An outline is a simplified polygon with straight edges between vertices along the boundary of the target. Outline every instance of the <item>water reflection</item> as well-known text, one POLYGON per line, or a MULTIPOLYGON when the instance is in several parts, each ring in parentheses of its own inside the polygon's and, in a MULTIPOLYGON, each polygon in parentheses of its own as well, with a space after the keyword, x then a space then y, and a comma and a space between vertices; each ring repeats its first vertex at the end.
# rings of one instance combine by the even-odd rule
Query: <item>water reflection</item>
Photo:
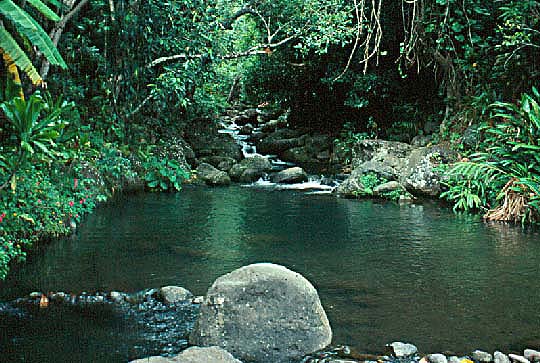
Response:
POLYGON ((490 350, 519 346, 529 340, 539 340, 540 311, 540 237, 537 231, 502 225, 486 225, 477 218, 457 216, 435 204, 413 205, 337 199, 326 195, 308 195, 293 191, 264 191, 248 188, 231 187, 212 189, 189 188, 178 194, 154 194, 133 196, 101 208, 83 224, 75 237, 56 242, 10 277, 1 287, 2 298, 9 299, 35 290, 54 291, 136 290, 173 284, 184 286, 202 295, 215 278, 243 265, 261 261, 280 263, 303 274, 318 288, 332 324, 336 343, 352 345, 362 351, 379 352, 388 341, 407 340, 416 343, 421 350, 466 352, 478 348, 490 350))

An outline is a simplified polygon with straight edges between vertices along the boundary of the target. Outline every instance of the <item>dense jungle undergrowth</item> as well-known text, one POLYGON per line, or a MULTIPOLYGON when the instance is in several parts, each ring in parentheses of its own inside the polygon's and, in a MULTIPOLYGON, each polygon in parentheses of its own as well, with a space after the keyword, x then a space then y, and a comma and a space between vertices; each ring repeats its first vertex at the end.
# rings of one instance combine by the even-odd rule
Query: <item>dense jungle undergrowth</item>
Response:
POLYGON ((427 142, 448 144, 460 153, 461 162, 447 166, 447 190, 441 195, 459 210, 479 212, 488 220, 536 223, 540 218, 540 96, 538 92, 540 48, 540 1, 424 0, 384 2, 377 0, 224 1, 182 0, 166 2, 155 0, 0 0, 0 50, 2 54, 0 138, 0 279, 6 276, 11 261, 22 261, 30 247, 38 241, 67 233, 97 204, 134 180, 141 179, 153 190, 178 190, 189 175, 188 166, 163 154, 164 142, 197 122, 212 122, 221 111, 234 104, 267 104, 269 108, 289 110, 289 125, 332 134, 343 146, 368 137, 410 142, 419 136, 427 142))

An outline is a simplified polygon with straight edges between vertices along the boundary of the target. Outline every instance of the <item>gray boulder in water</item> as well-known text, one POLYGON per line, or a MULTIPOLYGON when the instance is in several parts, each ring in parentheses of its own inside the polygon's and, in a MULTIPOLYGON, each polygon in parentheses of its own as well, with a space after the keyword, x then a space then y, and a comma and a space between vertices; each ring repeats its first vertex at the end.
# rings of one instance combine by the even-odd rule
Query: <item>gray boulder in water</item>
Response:
POLYGON ((394 342, 389 344, 388 343, 387 347, 390 348, 392 355, 393 355, 398 358, 407 357, 411 356, 417 353, 418 350, 416 346, 412 344, 408 343, 398 342, 394 342))
POLYGON ((347 198, 354 198, 356 197, 365 190, 365 186, 362 183, 361 178, 363 174, 360 169, 354 169, 351 174, 347 178, 347 179, 340 184, 336 189, 337 195, 347 198))
POLYGON ((186 301, 192 298, 193 294, 188 290, 182 287, 176 286, 167 286, 159 288, 159 296, 165 303, 169 304, 178 303, 176 302, 186 301))
POLYGON ((303 182, 308 180, 307 174, 302 168, 298 167, 291 167, 293 168, 288 168, 279 172, 275 174, 271 177, 271 181, 275 183, 298 183, 303 182))
POLYGON ((436 169, 436 166, 442 163, 447 163, 455 159, 455 153, 445 148, 438 146, 415 148, 410 154, 407 160, 406 166, 400 178, 400 182, 404 185, 407 190, 416 195, 438 196, 442 191, 442 186, 441 182, 443 178, 443 172, 436 169))
POLYGON ((260 263, 243 267, 218 278, 209 289, 193 332, 190 337, 190 344, 202 346, 220 346, 240 359, 250 362, 271 362, 276 363, 297 361, 305 355, 323 348, 330 344, 332 336, 330 325, 315 288, 304 277, 282 266, 266 263, 260 263))
POLYGON ((272 169, 272 165, 270 161, 266 158, 258 155, 247 158, 243 160, 239 163, 233 165, 229 172, 231 179, 241 182, 245 182, 247 183, 256 181, 266 173, 272 169))
POLYGON ((208 185, 216 186, 225 185, 229 185, 231 182, 229 175, 225 172, 217 169, 211 165, 206 163, 201 163, 197 168, 197 176, 202 180, 208 185))

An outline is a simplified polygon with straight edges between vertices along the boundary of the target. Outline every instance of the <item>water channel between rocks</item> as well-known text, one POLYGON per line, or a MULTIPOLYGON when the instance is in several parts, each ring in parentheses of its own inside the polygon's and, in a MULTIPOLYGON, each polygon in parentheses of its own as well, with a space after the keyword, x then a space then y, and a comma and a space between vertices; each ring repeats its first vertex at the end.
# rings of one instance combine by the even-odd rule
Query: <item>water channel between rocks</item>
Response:
MULTIPOLYGON (((301 273, 316 286, 333 328, 335 344, 348 344, 361 351, 377 353, 389 342, 399 340, 413 341, 423 352, 450 351, 465 353, 478 348, 486 350, 516 350, 526 347, 540 349, 540 232, 504 225, 487 225, 474 218, 456 216, 435 204, 414 205, 339 199, 332 196, 234 186, 215 189, 188 187, 178 194, 145 194, 126 196, 101 207, 81 225, 75 236, 54 242, 13 273, 0 287, 0 301, 9 301, 35 291, 132 291, 168 285, 180 285, 201 296, 218 276, 253 262, 275 262, 301 273)), ((36 311, 28 317, 18 317, 19 311, 0 311, 0 354, 26 361, 33 361, 26 349, 54 351, 55 361, 86 360, 82 357, 93 357, 92 361, 109 361, 130 356, 130 323, 109 308, 98 310, 36 311)))

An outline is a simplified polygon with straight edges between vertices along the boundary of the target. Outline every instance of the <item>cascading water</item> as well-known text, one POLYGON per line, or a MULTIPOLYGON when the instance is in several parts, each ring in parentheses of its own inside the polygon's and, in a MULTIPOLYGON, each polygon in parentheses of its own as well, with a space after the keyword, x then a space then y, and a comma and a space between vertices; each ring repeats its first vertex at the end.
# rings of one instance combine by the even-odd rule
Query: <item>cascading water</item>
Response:
MULTIPOLYGON (((221 120, 220 126, 222 127, 218 132, 224 134, 229 134, 241 148, 244 158, 248 158, 256 156, 261 156, 268 159, 271 163, 273 172, 278 172, 298 165, 291 162, 281 160, 278 155, 270 154, 264 155, 257 152, 257 148, 249 134, 243 131, 244 126, 236 124, 234 117, 224 116, 221 120)), ((276 189, 281 190, 305 190, 313 194, 331 194, 339 184, 339 181, 320 175, 309 175, 307 181, 300 183, 286 184, 282 184, 271 182, 267 174, 255 182, 245 186, 276 189)), ((264 132, 262 124, 257 121, 254 126, 247 124, 252 128, 251 132, 255 134, 264 132)), ((258 108, 256 113, 260 114, 261 112, 258 108)))

